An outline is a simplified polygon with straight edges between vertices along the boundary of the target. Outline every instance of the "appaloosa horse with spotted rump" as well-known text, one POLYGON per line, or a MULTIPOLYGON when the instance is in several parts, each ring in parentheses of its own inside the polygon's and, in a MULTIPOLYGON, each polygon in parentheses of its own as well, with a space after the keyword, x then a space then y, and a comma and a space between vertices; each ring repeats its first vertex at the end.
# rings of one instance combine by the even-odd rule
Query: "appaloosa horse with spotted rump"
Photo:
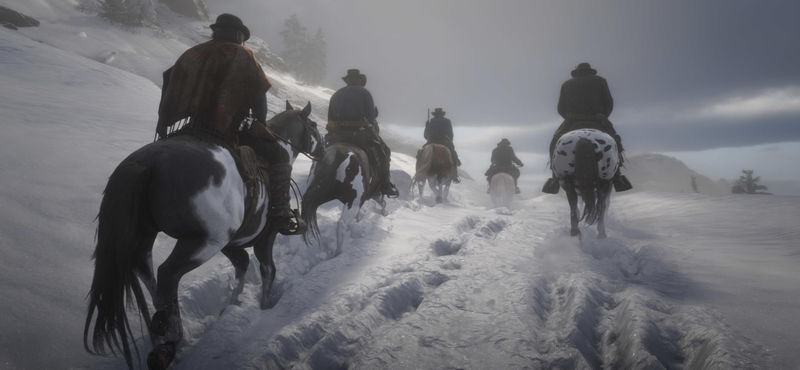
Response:
MULTIPOLYGON (((152 369, 166 369, 174 357, 177 345, 183 335, 178 298, 178 285, 182 276, 201 265, 220 251, 230 259, 235 268, 236 285, 230 298, 232 304, 236 304, 244 286, 244 277, 250 259, 244 248, 252 247, 259 262, 262 279, 261 308, 266 309, 269 305, 270 292, 276 271, 271 251, 278 230, 267 224, 268 192, 265 183, 250 187, 244 180, 230 151, 210 140, 202 140, 191 135, 180 135, 151 143, 137 150, 120 163, 111 176, 105 189, 98 216, 97 243, 94 255, 95 267, 84 333, 84 344, 88 352, 104 354, 107 349, 122 352, 129 367, 133 367, 131 344, 135 347, 135 339, 126 314, 126 301, 137 306, 154 344, 159 336, 164 342, 155 347, 148 357, 148 366, 152 369), (160 231, 178 240, 174 248, 155 275, 151 253, 156 236, 160 231), (139 278, 150 293, 156 312, 151 320, 139 278), (93 333, 89 334, 94 319, 93 333)), ((292 161, 302 152, 319 153, 324 149, 316 124, 308 118, 311 111, 310 102, 302 111, 293 109, 287 102, 287 110, 275 116, 266 123, 270 129, 291 143, 287 150, 292 161)))
POLYGON ((620 164, 615 139, 606 133, 595 129, 587 128, 567 132, 558 139, 551 161, 551 166, 567 196, 570 208, 571 236, 581 236, 578 223, 582 220, 591 225, 597 222, 598 236, 601 240, 606 237, 604 217, 609 205, 614 176, 620 164), (578 194, 583 199, 584 205, 583 213, 579 218, 577 202, 578 194))

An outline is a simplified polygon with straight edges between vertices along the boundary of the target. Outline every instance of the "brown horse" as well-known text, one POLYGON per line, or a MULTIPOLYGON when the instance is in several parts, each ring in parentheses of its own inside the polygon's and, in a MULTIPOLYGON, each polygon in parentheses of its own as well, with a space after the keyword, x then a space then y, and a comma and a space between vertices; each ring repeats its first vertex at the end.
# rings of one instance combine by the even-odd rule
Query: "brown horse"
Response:
POLYGON ((416 171, 412 183, 412 191, 414 183, 418 185, 420 196, 422 196, 426 180, 436 197, 436 204, 441 203, 447 200, 449 193, 449 189, 455 169, 450 151, 447 147, 439 144, 428 144, 421 149, 417 156, 416 171))

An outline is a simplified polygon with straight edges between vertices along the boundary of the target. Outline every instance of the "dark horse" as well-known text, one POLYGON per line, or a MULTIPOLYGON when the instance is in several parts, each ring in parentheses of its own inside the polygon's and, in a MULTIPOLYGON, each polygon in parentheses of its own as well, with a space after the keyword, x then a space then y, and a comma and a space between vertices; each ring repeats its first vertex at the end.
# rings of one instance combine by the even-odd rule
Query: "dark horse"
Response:
POLYGON ((584 220, 588 226, 598 222, 598 235, 600 239, 606 238, 604 219, 605 213, 609 205, 613 178, 619 164, 619 159, 615 141, 613 137, 599 130, 586 128, 571 131, 561 136, 557 142, 551 161, 552 168, 559 180, 561 186, 566 192, 570 208, 571 235, 580 237, 581 233, 578 227, 579 221, 584 220), (579 194, 584 202, 583 214, 578 218, 577 200, 579 194))
POLYGON ((367 200, 373 199, 382 206, 382 215, 386 215, 386 202, 383 195, 379 191, 380 181, 377 168, 371 167, 369 158, 366 152, 354 144, 346 142, 340 142, 326 147, 323 157, 312 166, 309 184, 302 201, 302 217, 309 226, 304 237, 308 243, 308 232, 318 241, 319 237, 319 228, 317 222, 317 210, 319 206, 333 200, 338 200, 343 203, 341 216, 337 225, 337 244, 336 255, 340 254, 345 237, 345 233, 350 223, 359 213, 360 209, 367 200))
MULTIPOLYGON (((165 369, 173 360, 178 342, 183 334, 177 293, 180 277, 204 263, 220 251, 232 261, 237 282, 230 298, 231 304, 236 304, 244 285, 244 277, 250 259, 244 248, 254 246, 254 253, 259 261, 262 284, 261 309, 269 307, 270 292, 276 271, 271 251, 278 230, 267 225, 268 192, 265 184, 260 187, 255 202, 229 150, 187 134, 154 142, 137 150, 120 163, 111 176, 105 189, 98 216, 97 243, 94 255, 95 271, 91 288, 84 333, 84 346, 89 353, 105 354, 107 346, 113 353, 122 352, 129 367, 133 367, 130 343, 135 341, 126 313, 126 297, 128 306, 136 305, 155 345, 157 336, 163 336, 164 343, 155 347, 148 357, 148 366, 152 369, 165 369), (157 271, 158 280, 154 273, 151 252, 158 231, 177 239, 174 249, 157 271), (156 312, 151 319, 139 278, 150 293, 156 312), (95 320, 90 346, 89 330, 94 316, 95 320), (246 217, 250 207, 256 207, 251 217, 246 217)), ((311 111, 310 102, 302 111, 293 109, 287 102, 287 109, 267 122, 268 128, 292 143, 287 150, 292 162, 300 152, 320 153, 324 148, 316 124, 308 118, 311 111)))

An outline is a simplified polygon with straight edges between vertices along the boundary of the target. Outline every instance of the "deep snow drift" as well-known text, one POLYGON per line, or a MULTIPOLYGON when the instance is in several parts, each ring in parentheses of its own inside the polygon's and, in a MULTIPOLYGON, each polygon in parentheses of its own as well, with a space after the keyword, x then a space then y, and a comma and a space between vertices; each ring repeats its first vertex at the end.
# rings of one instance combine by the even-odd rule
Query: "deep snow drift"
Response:
MULTIPOLYGON (((519 368, 542 369, 796 369, 800 363, 797 311, 800 294, 799 253, 800 197, 717 196, 651 192, 612 197, 607 240, 598 241, 592 229, 585 231, 583 240, 568 237, 568 206, 562 197, 547 196, 517 201, 511 209, 491 209, 483 182, 466 181, 452 187, 451 203, 434 206, 428 188, 424 196, 389 201, 389 217, 380 217, 367 203, 362 221, 354 225, 341 255, 334 257, 334 226, 340 210, 332 203, 320 209, 321 243, 306 247, 299 238, 279 238, 275 252, 278 271, 274 292, 277 304, 267 312, 258 309, 258 270, 251 264, 242 307, 225 307, 234 270, 221 255, 184 277, 180 292, 186 338, 181 344, 174 369, 314 369, 519 368)), ((32 40, 29 34, 0 29, 0 193, 0 369, 79 368, 123 368, 124 362, 85 355, 81 341, 87 293, 92 272, 94 221, 107 176, 128 153, 151 141, 160 91, 151 80, 75 53, 32 40)), ((277 77, 287 86, 270 95, 270 107, 278 106, 284 90, 301 100, 313 100, 315 115, 324 117, 326 90, 295 85, 289 77, 277 77)), ((413 158, 397 153, 392 161, 395 179, 407 189, 413 158)), ((165 258, 175 241, 161 237, 155 247, 156 264, 165 258)), ((293 176, 303 185, 310 163, 299 158, 293 176)), ((43 21, 41 33, 47 32, 47 15, 27 11, 43 21)), ((647 169, 659 174, 656 160, 647 169)), ((65 23, 50 31, 70 30, 65 23)), ((397 142, 414 143, 398 135, 397 142)))

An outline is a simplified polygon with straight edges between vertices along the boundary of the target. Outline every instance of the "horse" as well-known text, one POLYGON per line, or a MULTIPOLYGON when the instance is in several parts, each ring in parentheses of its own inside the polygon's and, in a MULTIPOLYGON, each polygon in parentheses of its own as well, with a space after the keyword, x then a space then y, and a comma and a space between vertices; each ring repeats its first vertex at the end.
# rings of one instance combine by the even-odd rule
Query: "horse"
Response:
POLYGON ((348 229, 352 220, 357 218, 361 208, 368 200, 373 199, 381 208, 381 215, 386 216, 386 208, 387 204, 384 195, 379 191, 380 183, 378 169, 370 165, 370 159, 366 152, 355 144, 346 141, 342 141, 326 147, 325 151, 321 159, 313 163, 307 188, 301 203, 303 220, 307 223, 308 227, 304 236, 304 241, 308 244, 311 238, 319 241, 320 234, 317 219, 317 210, 319 206, 330 201, 337 200, 342 203, 342 210, 340 218, 337 223, 336 235, 337 239, 336 256, 340 255, 346 237, 345 233, 348 229))
MULTIPOLYGON (((174 358, 178 343, 183 336, 178 297, 178 285, 182 276, 203 264, 220 251, 233 263, 237 283, 229 300, 230 304, 237 304, 244 285, 244 276, 249 264, 249 256, 245 249, 252 246, 259 262, 262 279, 261 309, 269 308, 270 292, 276 271, 271 251, 278 230, 267 224, 268 186, 262 183, 256 192, 245 183, 229 150, 208 140, 203 140, 190 135, 177 135, 151 143, 135 151, 120 163, 109 178, 100 206, 96 239, 94 278, 91 286, 84 332, 84 346, 88 353, 106 355, 106 346, 113 353, 122 352, 129 368, 133 368, 130 342, 139 353, 126 313, 126 297, 129 306, 136 305, 155 346, 158 335, 165 340, 151 351, 147 360, 150 369, 166 369, 174 358), (158 267, 156 280, 151 253, 156 236, 160 231, 178 240, 168 258, 158 267), (143 282, 151 297, 156 312, 151 319, 139 279, 143 282), (94 317, 94 326, 90 348, 89 331, 94 317)), ((311 107, 310 103, 302 110, 294 110, 287 100, 286 111, 279 113, 267 122, 268 128, 288 141, 285 155, 293 162, 300 152, 320 153, 324 149, 316 123, 310 120, 311 107)))
POLYGON ((424 187, 426 180, 435 196, 435 200, 437 204, 447 201, 449 194, 449 190, 455 169, 453 165, 452 155, 447 147, 439 144, 428 144, 418 153, 416 164, 416 172, 412 181, 412 187, 416 183, 419 187, 420 198, 423 194, 424 187))
POLYGON ((510 208, 516 188, 513 177, 509 174, 504 172, 493 174, 491 181, 489 191, 494 207, 505 207, 510 208))
POLYGON ((604 217, 610 202, 610 197, 614 176, 620 164, 615 138, 606 133, 596 129, 586 128, 567 132, 558 139, 551 161, 552 168, 559 181, 561 187, 565 190, 570 208, 571 236, 581 237, 581 233, 578 227, 579 222, 583 221, 589 226, 597 222, 598 238, 603 240, 607 237, 605 229, 604 217), (585 204, 582 215, 578 218, 577 199, 579 194, 585 204))

